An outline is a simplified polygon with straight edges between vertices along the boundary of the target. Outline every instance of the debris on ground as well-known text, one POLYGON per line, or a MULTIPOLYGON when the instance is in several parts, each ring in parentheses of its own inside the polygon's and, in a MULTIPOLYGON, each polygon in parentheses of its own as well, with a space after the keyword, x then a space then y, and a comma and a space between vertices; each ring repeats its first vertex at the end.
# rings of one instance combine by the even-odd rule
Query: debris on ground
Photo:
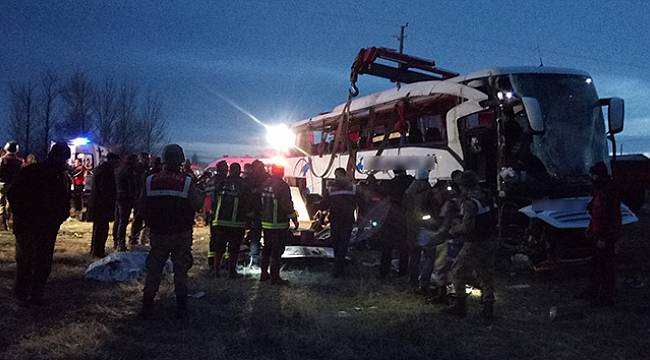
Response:
MULTIPOLYGON (((106 282, 123 282, 135 280, 144 277, 146 259, 149 251, 131 251, 129 252, 115 252, 89 265, 84 275, 84 279, 106 282)), ((171 261, 168 260, 163 273, 171 273, 173 267, 171 261)))

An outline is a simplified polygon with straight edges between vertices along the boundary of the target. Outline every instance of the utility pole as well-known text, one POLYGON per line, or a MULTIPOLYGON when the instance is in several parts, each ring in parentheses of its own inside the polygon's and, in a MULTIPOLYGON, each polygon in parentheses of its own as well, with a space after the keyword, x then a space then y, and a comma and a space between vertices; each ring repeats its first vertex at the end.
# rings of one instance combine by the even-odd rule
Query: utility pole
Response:
MULTIPOLYGON (((407 21, 404 25, 400 25, 400 34, 399 36, 395 36, 399 41, 399 53, 403 55, 404 45, 404 40, 406 36, 405 34, 405 30, 408 26, 408 22, 407 21)), ((398 89, 399 89, 401 85, 400 82, 396 82, 396 85, 398 89)), ((401 70, 403 67, 402 65, 401 63, 397 68, 401 70)))
POLYGON ((402 54, 404 49, 404 39, 406 38, 405 34, 405 30, 408 26, 408 22, 403 25, 400 26, 400 35, 395 37, 399 40, 399 53, 402 54))

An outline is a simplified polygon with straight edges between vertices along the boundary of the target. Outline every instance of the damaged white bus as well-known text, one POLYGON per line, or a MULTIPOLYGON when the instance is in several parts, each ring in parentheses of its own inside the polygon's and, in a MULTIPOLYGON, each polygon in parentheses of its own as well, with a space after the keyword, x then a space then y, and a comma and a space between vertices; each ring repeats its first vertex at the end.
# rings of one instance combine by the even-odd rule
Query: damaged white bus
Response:
MULTIPOLYGON (((291 184, 299 189, 308 204, 324 191, 326 179, 332 179, 335 167, 345 167, 359 180, 372 173, 379 181, 391 178, 394 166, 429 163, 431 184, 449 180, 452 171, 471 169, 479 175, 484 188, 494 196, 498 205, 498 234, 503 248, 512 253, 523 252, 530 256, 534 263, 564 259, 584 258, 589 247, 583 234, 590 220, 586 211, 590 190, 589 167, 600 160, 609 163, 608 138, 614 143, 614 135, 623 130, 623 100, 618 98, 599 99, 592 79, 588 73, 577 70, 547 67, 520 67, 487 69, 464 75, 437 68, 433 61, 413 57, 382 48, 361 49, 352 69, 349 101, 330 111, 293 124, 291 128, 296 137, 296 145, 287 158, 286 177, 291 184), (356 79, 359 74, 372 74, 400 83, 396 88, 357 98, 356 79), (394 62, 393 68, 385 62, 394 62)), ((636 216, 622 205, 623 224, 637 221, 636 216)))

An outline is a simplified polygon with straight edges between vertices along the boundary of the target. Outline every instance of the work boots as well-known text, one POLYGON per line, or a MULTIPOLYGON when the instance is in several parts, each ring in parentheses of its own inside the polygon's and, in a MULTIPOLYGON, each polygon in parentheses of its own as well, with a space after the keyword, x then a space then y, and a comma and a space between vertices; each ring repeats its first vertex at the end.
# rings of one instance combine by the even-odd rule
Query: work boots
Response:
POLYGON ((492 324, 493 320, 493 303, 491 302, 486 302, 481 304, 480 313, 479 313, 481 321, 482 324, 488 326, 492 324))
POLYGON ((465 317, 467 313, 466 304, 466 296, 454 296, 450 299, 452 299, 452 303, 446 310, 447 313, 453 315, 461 317, 465 317))

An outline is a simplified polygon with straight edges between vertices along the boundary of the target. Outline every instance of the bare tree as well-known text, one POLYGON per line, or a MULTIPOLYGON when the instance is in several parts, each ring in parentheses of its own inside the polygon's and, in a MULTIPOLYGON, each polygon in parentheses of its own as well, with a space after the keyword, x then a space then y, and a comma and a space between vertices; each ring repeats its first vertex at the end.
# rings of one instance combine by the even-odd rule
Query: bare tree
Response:
POLYGON ((145 99, 141 107, 141 116, 140 121, 142 136, 142 148, 151 154, 165 139, 167 132, 167 123, 162 114, 162 102, 159 94, 149 90, 145 99))
POLYGON ((124 81, 120 87, 117 94, 116 109, 116 116, 113 137, 113 150, 121 154, 131 153, 137 150, 137 146, 139 130, 139 124, 137 120, 137 90, 131 83, 124 81))
POLYGON ((56 73, 50 70, 48 70, 41 75, 40 84, 40 91, 39 112, 42 140, 37 148, 38 156, 43 157, 47 154, 52 136, 53 128, 57 125, 58 119, 57 101, 61 93, 60 80, 56 73))
POLYGON ((10 112, 8 128, 8 133, 13 139, 19 143, 25 153, 29 153, 32 149, 33 136, 34 130, 34 120, 36 112, 36 106, 37 102, 34 89, 34 85, 29 81, 21 85, 15 84, 10 84, 10 112))
POLYGON ((95 117, 95 128, 96 140, 100 145, 109 146, 113 145, 114 135, 114 127, 116 123, 118 115, 117 110, 118 101, 117 96, 117 91, 115 83, 112 78, 105 78, 104 81, 103 86, 96 89, 93 105, 95 117))
POLYGON ((66 136, 75 136, 87 134, 91 128, 91 123, 93 106, 92 102, 94 98, 92 84, 86 75, 82 71, 77 71, 70 77, 63 88, 62 94, 66 107, 66 119, 62 122, 61 131, 66 136))

